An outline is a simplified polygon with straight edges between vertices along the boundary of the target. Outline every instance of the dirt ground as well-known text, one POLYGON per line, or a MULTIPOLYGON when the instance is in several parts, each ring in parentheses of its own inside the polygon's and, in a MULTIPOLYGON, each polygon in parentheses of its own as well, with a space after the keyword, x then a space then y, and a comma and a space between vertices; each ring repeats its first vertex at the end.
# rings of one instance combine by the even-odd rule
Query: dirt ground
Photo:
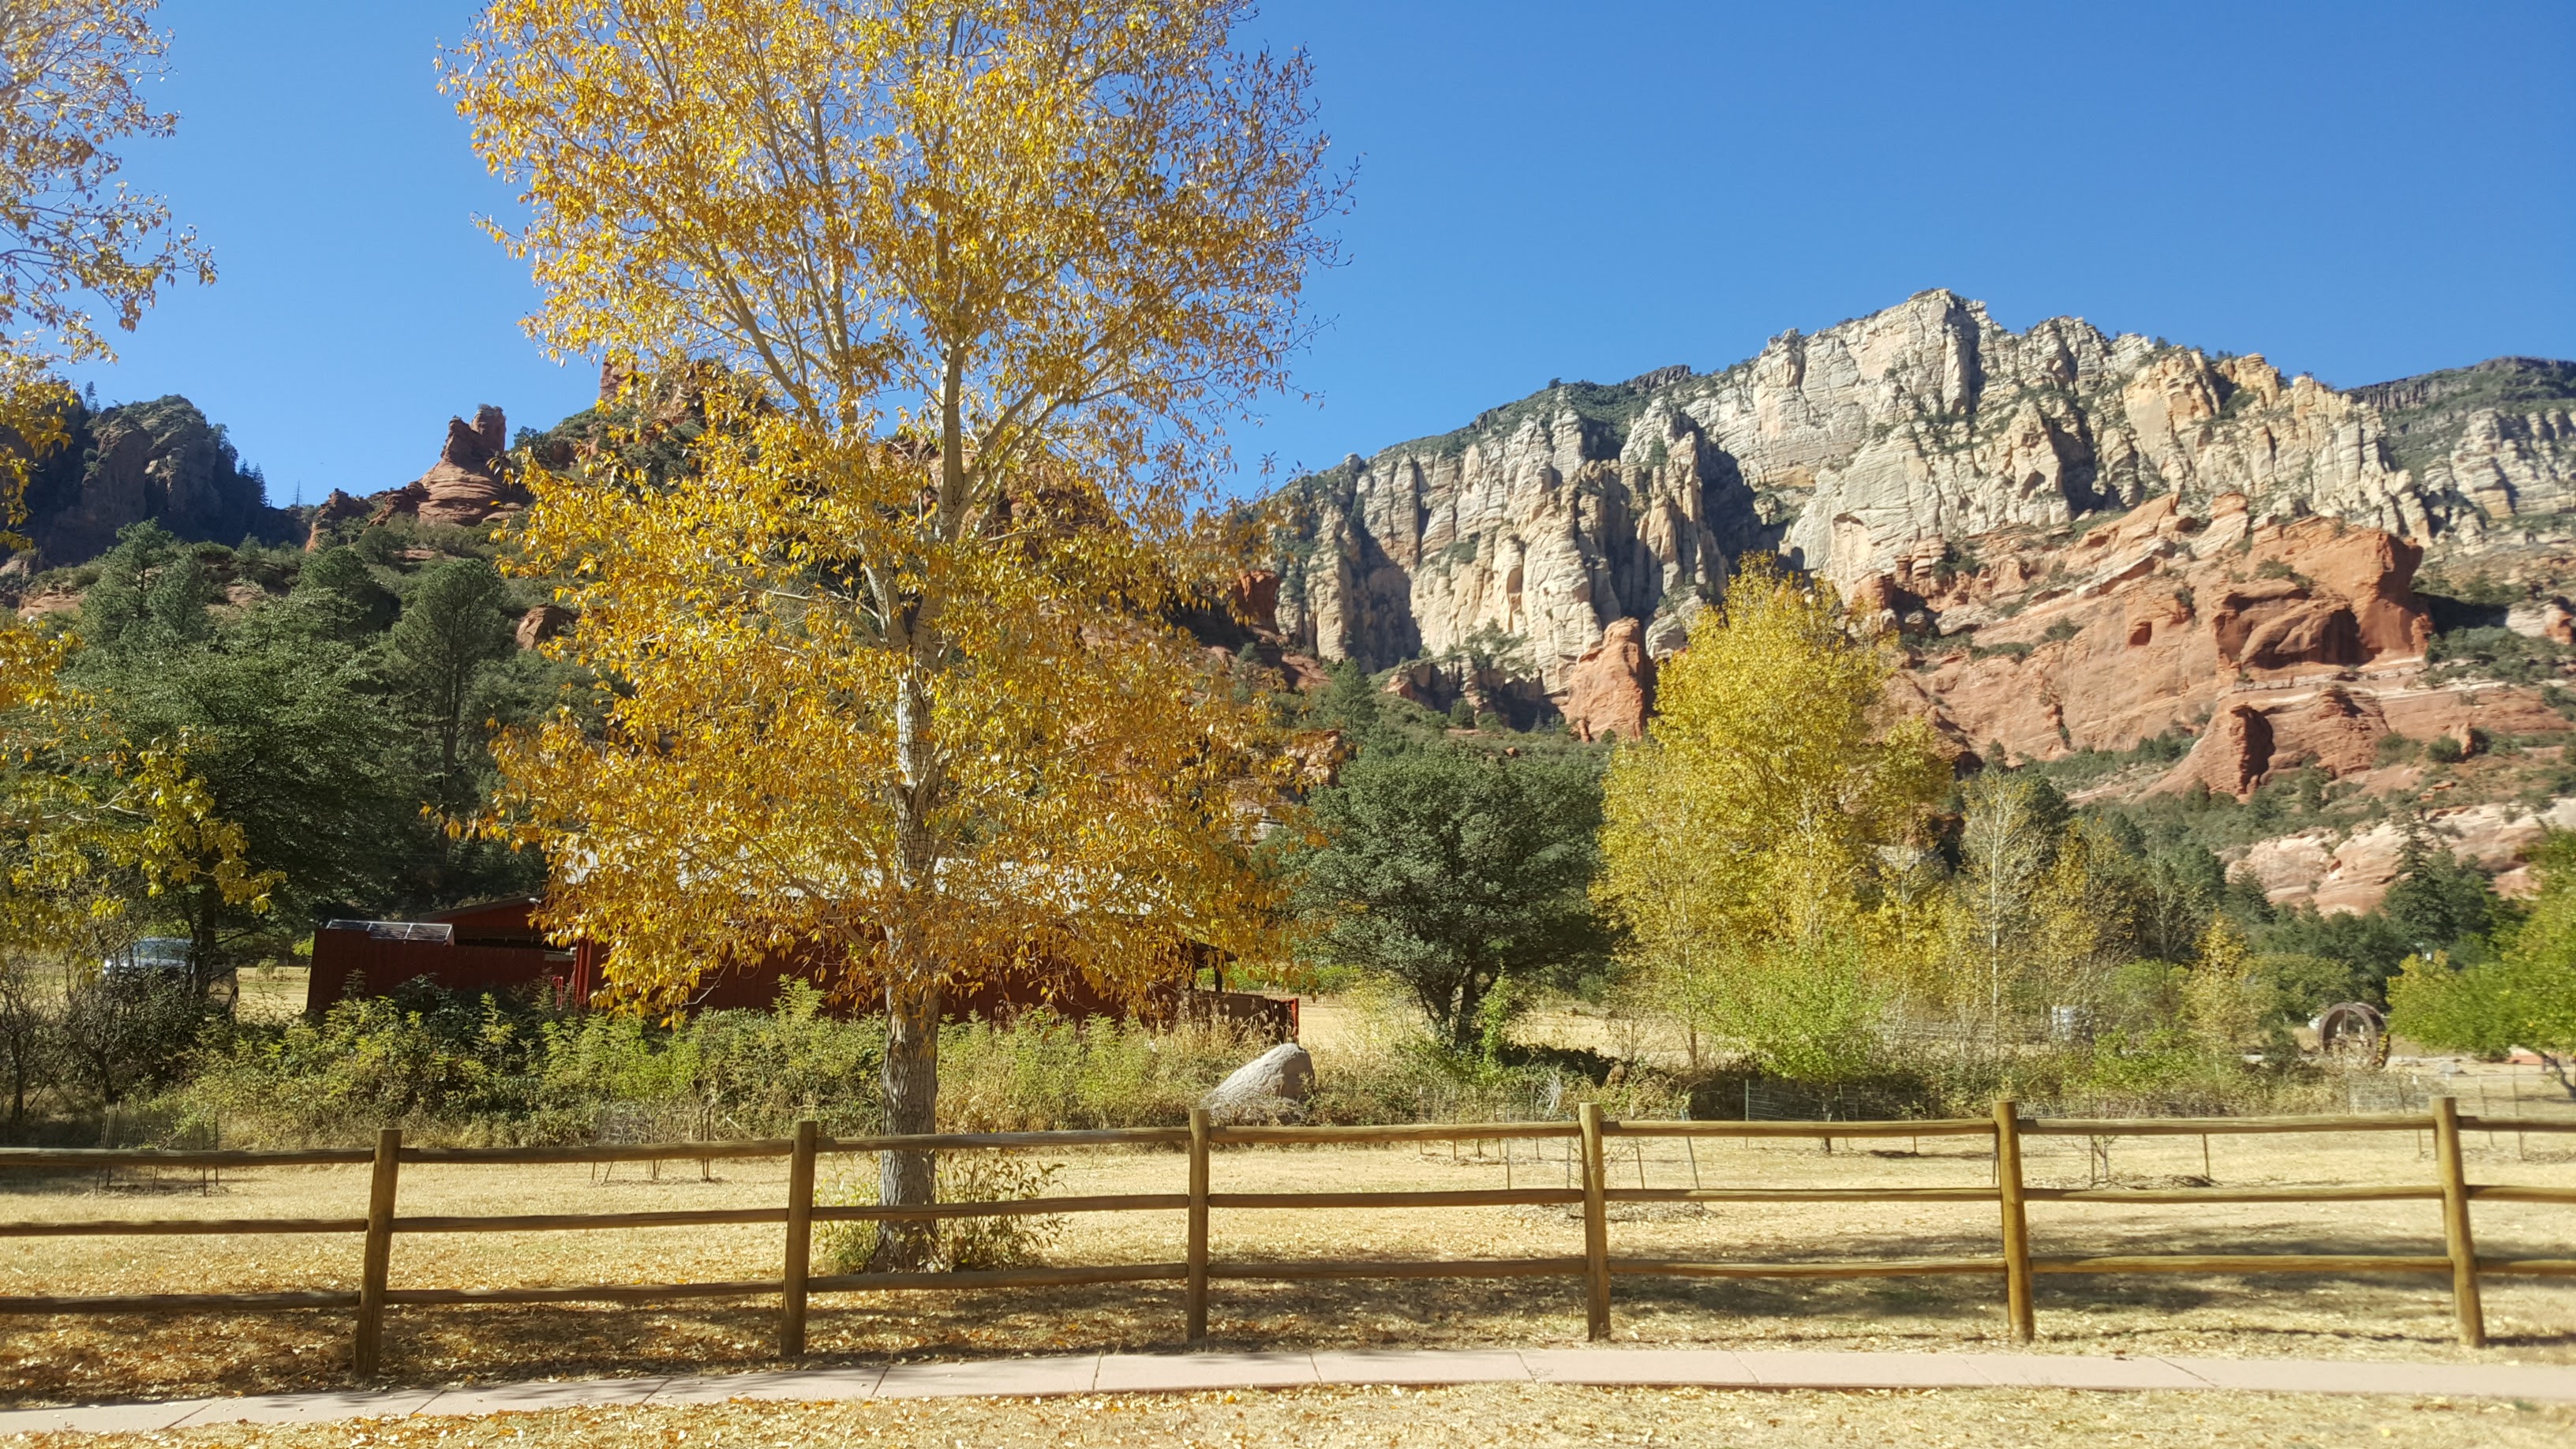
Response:
POLYGON ((117 1436, 33 1435, 44 1446, 259 1446, 263 1449, 341 1449, 345 1446, 521 1446, 556 1449, 643 1445, 773 1446, 866 1443, 931 1446, 1194 1446, 1295 1445, 1305 1449, 1498 1446, 1526 1449, 1579 1445, 1808 1446, 1833 1443, 2014 1449, 2047 1445, 2268 1446, 2402 1443, 2412 1449, 2518 1449, 2565 1445, 2576 1437, 2576 1409, 2492 1401, 2231 1394, 2119 1394, 1997 1390, 1861 1393, 1606 1389, 1543 1385, 1480 1385, 1413 1390, 1371 1388, 1022 1400, 929 1400, 827 1405, 752 1404, 607 1409, 279 1428, 229 1427, 117 1436))
MULTIPOLYGON (((2434 1275, 2278 1275, 2250 1277, 2042 1277, 2037 1288, 2042 1351, 2458 1359, 2445 1281, 2434 1275)), ((18 1319, 0 1323, 0 1399, 16 1403, 331 1387, 347 1383, 347 1313, 18 1319)), ((397 1307, 389 1317, 386 1378, 421 1383, 632 1373, 722 1372, 771 1364, 775 1299, 671 1306, 397 1307)), ((2005 1335, 1997 1279, 1965 1277, 1821 1282, 1620 1278, 1614 1292, 1615 1339, 1630 1343, 1930 1350, 1998 1347, 2005 1335)), ((1225 1348, 1574 1344, 1584 1336, 1577 1284, 1568 1278, 1445 1282, 1218 1283, 1212 1303, 1212 1337, 1225 1348)), ((820 1297, 809 1338, 818 1362, 1181 1347, 1178 1284, 820 1297)), ((1734 1260, 1985 1255, 1998 1250, 1991 1204, 1645 1205, 1614 1210, 1613 1254, 1734 1260)), ((486 1286, 761 1278, 780 1272, 780 1230, 761 1228, 398 1237, 394 1286, 486 1286)), ((349 1288, 359 1269, 356 1236, 0 1239, 0 1294, 349 1288)), ((2200 1206, 2034 1204, 2038 1253, 2209 1251, 2439 1253, 2436 1203, 2200 1206)), ((1580 1223, 1569 1209, 1219 1211, 1213 1229, 1218 1261, 1579 1255, 1580 1223)), ((402 1178, 401 1212, 450 1214, 775 1205, 784 1197, 784 1163, 727 1163, 707 1181, 689 1164, 646 1169, 411 1167, 402 1178)), ((247 1173, 0 1180, 0 1217, 359 1216, 363 1169, 278 1169, 247 1173)), ((1808 1143, 1616 1145, 1613 1185, 1984 1185, 1992 1165, 1967 1139, 1821 1149, 1808 1143)), ((1517 1144, 1507 1165, 1497 1148, 1227 1149, 1213 1168, 1217 1191, 1497 1187, 1568 1182, 1561 1144, 1517 1144)), ((2430 1182, 2426 1144, 2403 1133, 2212 1139, 2207 1169, 2220 1185, 2430 1182)), ((2576 1280, 2491 1280, 2487 1361, 2576 1362, 2576 1280)), ((1047 1259, 1062 1263, 1177 1261, 1184 1253, 1180 1213, 1073 1217, 1047 1259)), ((2472 1135, 2473 1180, 2576 1186, 2576 1138, 2472 1135)), ((2485 1203, 2475 1213, 2482 1253, 2570 1257, 2576 1214, 2565 1206, 2485 1203)), ((1186 1160, 1176 1152, 1070 1153, 1059 1191, 1181 1191, 1186 1160)), ((2134 1186, 2193 1183, 2205 1169, 2199 1139, 2123 1139, 2110 1149, 2113 1180, 2134 1186)), ((2034 1184, 2083 1186, 2101 1169, 2082 1140, 2033 1139, 2027 1169, 2034 1184)))

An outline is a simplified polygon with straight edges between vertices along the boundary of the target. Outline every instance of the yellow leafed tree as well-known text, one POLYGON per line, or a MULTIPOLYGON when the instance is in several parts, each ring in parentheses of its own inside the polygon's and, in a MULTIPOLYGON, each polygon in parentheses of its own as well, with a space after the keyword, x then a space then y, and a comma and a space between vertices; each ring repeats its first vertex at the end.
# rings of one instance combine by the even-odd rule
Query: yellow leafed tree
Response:
MULTIPOLYGON (((558 353, 598 354, 646 379, 694 366, 706 381, 707 432, 678 476, 648 479, 601 465, 537 480, 525 538, 533 565, 569 574, 580 619, 563 647, 608 680, 604 729, 565 717, 502 746, 506 826, 548 851, 555 869, 548 924, 612 943, 621 990, 670 1006, 709 968, 799 946, 846 956, 848 985, 881 994, 890 1021, 883 1094, 891 1131, 935 1128, 937 1023, 945 990, 1005 960, 1041 958, 1115 986, 1163 973, 1177 936, 1234 946, 1265 919, 1266 890, 1247 864, 1262 723, 1167 618, 1174 594, 1210 564, 1191 544, 1223 417, 1284 381, 1305 270, 1330 256, 1315 227, 1341 201, 1310 114, 1304 62, 1234 49, 1241 0, 1106 7, 1080 0, 932 4, 873 0, 497 0, 450 63, 447 78, 489 164, 524 187, 528 223, 502 237, 530 263, 546 301, 531 330, 558 353)), ((887 1155, 882 1200, 929 1201, 934 1168, 926 1153, 887 1155)), ((880 1261, 917 1261, 921 1235, 886 1233, 880 1261)))
POLYGON ((1922 933, 1914 922, 1865 910, 1864 890, 1895 865, 1950 778, 1922 720, 1883 718, 1882 692, 1891 664, 1880 641, 1854 636, 1832 587, 1758 555, 1746 558, 1723 603, 1694 619, 1686 650, 1667 662, 1657 681, 1659 713, 1644 742, 1615 754, 1606 779, 1603 896, 1630 929, 1634 956, 1653 988, 1781 1070, 1830 1073, 1851 1066, 1850 1050, 1897 984, 1894 964, 1871 969, 1875 937, 1897 946, 1922 933))
POLYGON ((157 0, 10 0, 0 7, 0 425, 15 443, 0 450, 8 487, 8 522, 16 523, 28 461, 64 441, 58 417, 70 396, 51 371, 55 363, 113 357, 88 306, 103 303, 119 327, 131 331, 162 288, 182 277, 213 281, 213 261, 188 230, 171 232, 167 207, 156 197, 131 193, 115 180, 122 164, 112 146, 123 138, 168 136, 177 118, 146 105, 141 90, 161 72, 165 43, 148 25, 157 0))
POLYGON ((1952 1016, 1950 1039, 1960 1050, 1998 1061, 2033 1036, 2070 1029, 2106 1003, 2112 972, 2132 958, 2135 904, 2129 884, 2116 872, 2121 847, 2097 825, 2074 815, 2064 797, 2040 777, 1989 768, 1964 790, 1958 866, 1947 905, 1947 967, 1920 982, 1920 1005, 1952 1016))
MULTIPOLYGON (((60 362, 113 358, 90 306, 104 305, 118 327, 131 331, 162 288, 183 277, 212 281, 212 261, 188 231, 171 231, 165 205, 118 184, 117 141, 170 134, 176 118, 146 106, 141 89, 160 72, 165 46, 148 24, 154 0, 9 0, 0 6, 0 522, 18 524, 31 463, 68 441, 61 421, 71 395, 52 370, 60 362)), ((54 947, 120 908, 127 875, 152 892, 210 874, 232 901, 257 900, 273 882, 244 869, 240 831, 214 818, 203 786, 186 771, 181 741, 131 742, 122 737, 98 701, 62 685, 61 668, 73 645, 40 636, 11 617, 0 626, 0 945, 12 950, 54 947)))
POLYGON ((2268 1005, 2267 993, 2253 972, 2250 947, 2241 931, 2222 913, 2216 913, 2202 935, 2196 956, 2183 983, 2184 1014, 2192 1032, 2214 1051, 2235 1051, 2258 1038, 2263 1030, 2268 1005))
POLYGON ((71 647, 11 622, 0 628, 0 953, 59 950, 82 940, 87 929, 123 914, 129 879, 150 895, 206 876, 231 902, 261 904, 278 877, 247 870, 240 828, 214 817, 210 795, 185 766, 184 741, 131 742, 122 735, 96 699, 61 683, 61 665, 71 647))

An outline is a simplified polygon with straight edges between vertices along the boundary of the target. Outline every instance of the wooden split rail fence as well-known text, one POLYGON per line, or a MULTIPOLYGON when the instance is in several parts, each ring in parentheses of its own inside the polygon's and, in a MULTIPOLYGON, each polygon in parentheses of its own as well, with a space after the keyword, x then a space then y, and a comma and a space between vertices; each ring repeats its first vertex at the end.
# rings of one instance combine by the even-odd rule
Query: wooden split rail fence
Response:
POLYGON ((2460 1148, 2464 1130, 2576 1132, 2576 1122, 2487 1122, 2458 1115, 2454 1099, 2439 1098, 2430 1113, 2259 1119, 2022 1119, 2008 1101, 1991 1118, 1876 1122, 1611 1121, 1587 1103, 1576 1121, 1359 1127, 1212 1126, 1202 1111, 1180 1128, 822 1139, 812 1121, 784 1140, 501 1149, 408 1147, 388 1128, 374 1149, 256 1150, 0 1149, 0 1170, 56 1171, 149 1166, 188 1168, 372 1164, 367 1216, 341 1219, 180 1219, 0 1223, 0 1237, 361 1233, 364 1244, 358 1291, 0 1297, 0 1314, 131 1314, 356 1309, 353 1361, 361 1376, 376 1372, 389 1306, 653 1301, 760 1295, 780 1297, 780 1354, 803 1354, 807 1304, 814 1293, 1181 1282, 1189 1339, 1204 1339, 1212 1281, 1579 1277, 1592 1338, 1609 1335, 1612 1281, 1618 1276, 1845 1279, 1937 1275, 2000 1275, 2015 1340, 2034 1336, 2032 1280, 2042 1274, 2207 1273, 2447 1273, 2464 1344, 2483 1345, 2482 1278, 2576 1276, 2576 1258, 2508 1259, 2477 1255, 2469 1210, 2473 1200, 2576 1204, 2576 1188, 2469 1184, 2460 1148), (1610 1256, 1607 1209, 1617 1203, 1805 1202, 1988 1202, 1999 1207, 2001 1251, 1993 1256, 1791 1262, 1710 1262, 1610 1256), (395 1234, 553 1231, 783 1224, 785 1266, 780 1280, 482 1289, 390 1288, 391 1251, 395 1234), (2437 1181, 2419 1186, 2134 1189, 2033 1187, 2024 1183, 2024 1138, 2428 1131, 2434 1135, 2437 1181), (2030 1251, 2029 1203, 2200 1204, 2438 1200, 2446 1239, 2442 1255, 2281 1254, 2042 1257, 2030 1251), (1184 1262, 962 1271, 813 1275, 809 1266, 813 1223, 1143 1211, 1186 1213, 1184 1262), (554 1164, 789 1158, 788 1203, 772 1208, 526 1215, 398 1216, 396 1191, 404 1164, 554 1164), (1515 1205, 1581 1207, 1583 1257, 1223 1263, 1210 1256, 1211 1210, 1483 1207, 1515 1205), (1996 1165, 1992 1186, 1808 1188, 1613 1188, 1607 1183, 1607 1138, 1988 1138, 1996 1165), (1052 1150, 1082 1146, 1185 1147, 1185 1193, 1076 1196, 902 1207, 818 1205, 813 1199, 818 1156, 896 1150, 1052 1150), (1580 1145, 1580 1188, 1234 1193, 1211 1190, 1211 1150, 1227 1145, 1367 1145, 1569 1138, 1580 1145))

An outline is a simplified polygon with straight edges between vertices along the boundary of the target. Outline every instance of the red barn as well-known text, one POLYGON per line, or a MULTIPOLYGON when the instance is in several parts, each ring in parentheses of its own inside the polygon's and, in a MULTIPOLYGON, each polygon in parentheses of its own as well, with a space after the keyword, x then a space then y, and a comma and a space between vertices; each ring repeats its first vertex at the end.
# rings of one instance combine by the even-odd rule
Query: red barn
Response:
MULTIPOLYGON (((315 932, 306 1011, 316 1016, 357 989, 379 993, 418 978, 460 993, 546 990, 569 1002, 586 1002, 603 983, 604 948, 587 941, 567 950, 549 944, 531 918, 537 898, 514 898, 442 911, 415 922, 331 920, 315 932)), ((1140 1002, 1114 998, 1073 973, 1011 972, 950 993, 947 1015, 1001 1019, 1041 1004, 1075 1019, 1104 1016, 1165 1021, 1184 1015, 1241 1022, 1281 1042, 1298 1039, 1297 1000, 1222 989, 1221 957, 1199 948, 1188 976, 1148 990, 1140 1002), (1202 990, 1196 977, 1213 970, 1216 990, 1202 990)), ((704 980, 688 1003, 692 1010, 769 1009, 790 979, 824 980, 820 962, 800 953, 704 980)))

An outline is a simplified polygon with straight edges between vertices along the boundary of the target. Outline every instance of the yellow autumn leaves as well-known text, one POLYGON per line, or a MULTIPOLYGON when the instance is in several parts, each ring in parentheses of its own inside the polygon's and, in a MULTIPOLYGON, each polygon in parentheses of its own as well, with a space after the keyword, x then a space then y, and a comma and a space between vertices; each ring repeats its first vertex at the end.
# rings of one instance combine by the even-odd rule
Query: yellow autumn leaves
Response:
POLYGON ((0 630, 0 950, 72 950, 96 960, 92 931, 122 916, 130 893, 151 894, 209 876, 231 902, 256 902, 276 883, 274 876, 252 873, 244 864, 240 828, 217 818, 205 787, 185 767, 185 740, 136 741, 128 738, 100 699, 61 682, 68 642, 43 639, 15 623, 0 630))
MULTIPOLYGON (((104 305, 116 326, 131 331, 163 288, 182 278, 212 281, 213 261, 188 230, 171 231, 166 205, 117 183, 119 140, 169 134, 176 118, 145 105, 141 87, 159 74, 164 42, 150 27, 151 0, 12 0, 0 9, 0 522, 17 525, 32 463, 68 442, 61 419, 73 399, 52 369, 60 362, 113 356, 90 306, 104 305)), ((257 900, 270 883, 243 868, 239 830, 215 819, 202 785, 185 769, 185 740, 128 740, 100 701, 61 683, 71 641, 43 638, 12 617, 0 623, 0 950, 74 946, 89 926, 116 914, 133 883, 150 892, 210 874, 233 901, 257 900)))
POLYGON ((1660 714, 1644 743, 1620 750, 1606 776, 1603 899, 1626 926, 1652 996, 1720 1035, 1749 1045, 1767 1067, 1812 1080, 1831 1080, 1862 1068, 1867 1038, 1897 981, 1889 967, 1927 927, 1901 886, 1926 838, 1923 826, 1950 786, 1950 770, 1920 719, 1884 719, 1881 694, 1892 665, 1879 642, 1853 634, 1832 588, 1758 555, 1746 559, 1725 600, 1694 619, 1686 651, 1668 661, 1658 680, 1660 714))
POLYGON ((1938 1057, 1989 1081, 2033 1041, 2087 1039, 2122 1002, 2151 1005, 2167 1029, 2220 1056, 2260 1040, 2276 1012, 2273 996, 2255 985, 2248 942, 2222 912, 2169 942, 2149 919, 2159 898, 2148 867, 2037 775, 1990 769, 1959 784, 1926 721, 1888 705, 1894 649, 1850 620, 1831 585, 1757 556, 1746 559, 1723 604, 1703 611, 1659 678, 1662 712, 1643 743, 1622 747, 1607 772, 1601 899, 1629 931, 1629 972, 1645 997, 1770 1073, 1824 1084, 1880 1071, 1892 1047, 1938 1057))
POLYGON ((617 986, 633 1000, 677 1006, 705 973, 790 949, 835 964, 842 987, 881 994, 893 1026, 886 1081, 890 1121, 927 1126, 934 1065, 925 1053, 943 993, 1015 964, 1076 973, 1121 990, 1167 977, 1179 939, 1250 950, 1270 920, 1273 889, 1248 863, 1276 778, 1267 720, 1172 621, 1224 561, 1199 521, 1227 467, 1216 432, 1246 400, 1284 385, 1304 272, 1331 254, 1315 225, 1340 202, 1313 125, 1303 61, 1231 48, 1244 3, 1184 0, 1137 11, 1066 0, 904 5, 802 0, 495 0, 445 72, 482 155, 527 197, 526 225, 500 231, 545 294, 529 330, 557 352, 611 355, 646 380, 691 372, 702 431, 682 464, 648 473, 603 458, 535 479, 521 566, 561 577, 580 620, 561 648, 605 679, 596 724, 571 713, 499 749, 508 783, 491 826, 549 854, 552 926, 615 944, 617 986))

